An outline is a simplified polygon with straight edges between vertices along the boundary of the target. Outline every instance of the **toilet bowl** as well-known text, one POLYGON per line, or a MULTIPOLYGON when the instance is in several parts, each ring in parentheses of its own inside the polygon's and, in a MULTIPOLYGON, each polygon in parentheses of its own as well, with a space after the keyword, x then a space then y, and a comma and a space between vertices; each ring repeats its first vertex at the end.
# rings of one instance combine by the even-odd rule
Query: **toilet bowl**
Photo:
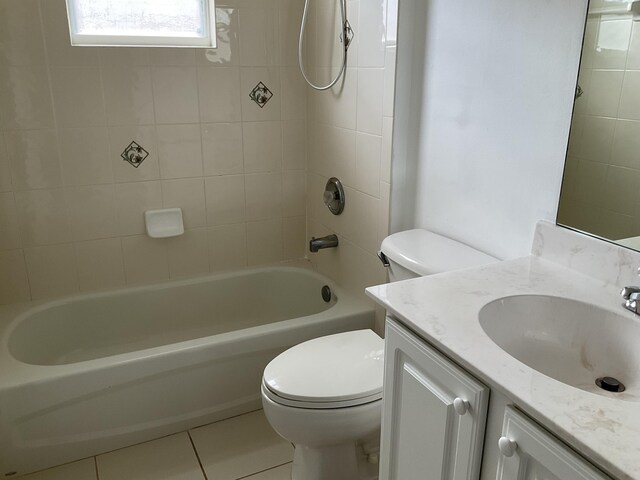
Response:
MULTIPOLYGON (((381 419, 384 343, 371 329, 322 337, 299 344, 279 355, 265 368, 262 385, 262 398, 265 415, 275 431, 295 445, 292 480, 367 480, 377 477, 375 471, 372 477, 363 466, 363 459, 367 453, 375 454, 379 448, 379 432, 381 419)), ((379 257, 388 268, 390 282, 491 263, 497 259, 456 241, 422 229, 394 233, 384 240, 379 257)))
POLYGON ((384 342, 372 330, 361 330, 317 338, 295 346, 275 358, 265 369, 262 385, 262 399, 265 416, 278 434, 293 444, 295 448, 292 472, 292 480, 355 480, 367 478, 368 472, 362 468, 366 453, 377 453, 381 416, 384 342))

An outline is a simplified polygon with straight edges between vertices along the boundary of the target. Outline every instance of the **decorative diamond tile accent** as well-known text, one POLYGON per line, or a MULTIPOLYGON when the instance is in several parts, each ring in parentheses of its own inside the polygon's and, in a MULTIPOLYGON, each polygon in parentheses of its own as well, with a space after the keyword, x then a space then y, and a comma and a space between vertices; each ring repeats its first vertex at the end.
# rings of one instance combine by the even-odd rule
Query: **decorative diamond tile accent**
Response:
POLYGON ((354 35, 354 33, 347 19, 344 26, 343 33, 340 34, 339 39, 341 43, 343 43, 343 39, 345 34, 346 34, 346 43, 345 48, 347 48, 348 49, 353 39, 354 35))
POLYGON ((126 149, 122 152, 121 157, 126 161, 132 165, 133 167, 138 168, 144 160, 148 157, 149 153, 141 146, 134 141, 132 141, 126 149))
POLYGON ((272 98, 273 94, 263 82, 259 82, 254 88, 248 96, 262 109, 271 98, 272 98))

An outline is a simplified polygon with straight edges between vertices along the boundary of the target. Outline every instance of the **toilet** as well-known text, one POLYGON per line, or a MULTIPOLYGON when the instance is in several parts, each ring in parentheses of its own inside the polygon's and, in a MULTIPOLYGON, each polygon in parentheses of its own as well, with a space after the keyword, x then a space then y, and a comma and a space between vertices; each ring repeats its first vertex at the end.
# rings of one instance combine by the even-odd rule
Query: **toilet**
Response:
MULTIPOLYGON (((381 417, 384 359, 384 341, 371 330, 359 330, 330 335, 306 341, 283 352, 268 364, 264 371, 261 388, 264 413, 273 429, 295 446, 291 480, 372 480, 377 478, 377 458, 381 417)), ((417 229, 392 234, 382 242, 381 260, 388 264, 390 282, 495 262, 495 258, 453 240, 425 230, 417 229)))

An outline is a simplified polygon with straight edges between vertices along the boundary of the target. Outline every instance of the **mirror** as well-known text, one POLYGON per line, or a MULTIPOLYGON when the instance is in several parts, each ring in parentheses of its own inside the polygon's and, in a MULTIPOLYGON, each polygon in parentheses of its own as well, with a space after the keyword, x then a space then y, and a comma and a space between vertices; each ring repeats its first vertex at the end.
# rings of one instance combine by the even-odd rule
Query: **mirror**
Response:
POLYGON ((640 250, 640 0, 626 2, 602 0, 592 0, 589 7, 568 150, 557 220, 558 224, 582 231, 635 249, 640 250))

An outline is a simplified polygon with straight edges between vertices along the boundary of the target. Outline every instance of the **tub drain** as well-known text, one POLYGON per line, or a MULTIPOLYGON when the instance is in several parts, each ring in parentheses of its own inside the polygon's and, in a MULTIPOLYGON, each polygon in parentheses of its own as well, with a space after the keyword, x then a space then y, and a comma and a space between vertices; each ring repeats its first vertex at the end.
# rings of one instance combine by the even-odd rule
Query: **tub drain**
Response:
POLYGON ((597 386, 606 391, 619 393, 624 391, 625 387, 623 383, 616 379, 612 377, 605 376, 606 377, 597 378, 595 382, 597 386))

